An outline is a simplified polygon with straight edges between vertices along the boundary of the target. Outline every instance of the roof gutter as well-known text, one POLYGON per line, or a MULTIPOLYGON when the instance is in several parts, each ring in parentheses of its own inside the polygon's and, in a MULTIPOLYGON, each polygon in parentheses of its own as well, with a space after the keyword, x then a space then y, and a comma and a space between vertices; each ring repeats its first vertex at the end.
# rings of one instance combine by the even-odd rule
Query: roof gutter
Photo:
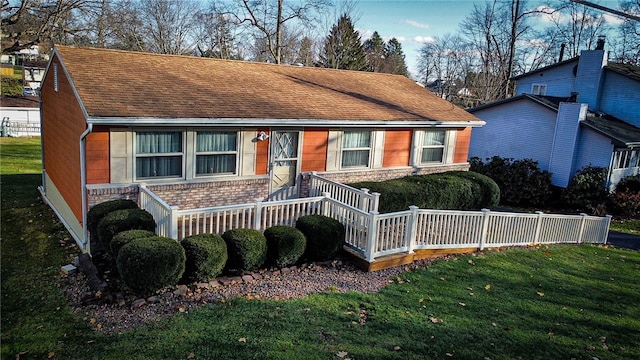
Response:
POLYGON ((86 157, 85 153, 86 143, 86 137, 91 133, 93 129, 93 124, 88 122, 88 127, 80 136, 79 144, 80 146, 80 156, 81 176, 82 206, 82 225, 83 229, 82 238, 82 242, 85 252, 91 256, 90 242, 88 236, 87 215, 88 211, 87 204, 86 163, 86 157))
POLYGON ((459 127, 480 127, 485 125, 486 123, 480 119, 476 120, 460 121, 442 121, 425 119, 423 120, 365 120, 343 119, 338 120, 316 119, 267 119, 245 118, 151 118, 129 117, 92 117, 87 120, 88 124, 115 126, 229 126, 275 126, 298 127, 302 126, 309 127, 326 127, 330 126, 339 127, 359 127, 364 128, 375 127, 411 128, 422 127, 440 127, 444 128, 459 127))

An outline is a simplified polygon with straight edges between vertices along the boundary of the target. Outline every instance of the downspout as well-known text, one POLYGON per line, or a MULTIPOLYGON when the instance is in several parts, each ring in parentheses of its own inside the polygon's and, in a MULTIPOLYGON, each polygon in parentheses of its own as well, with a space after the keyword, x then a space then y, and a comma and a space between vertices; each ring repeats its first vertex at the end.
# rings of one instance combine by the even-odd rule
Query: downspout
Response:
POLYGON ((81 174, 82 208, 82 228, 83 226, 82 240, 84 247, 85 252, 91 256, 90 241, 89 241, 87 225, 87 211, 88 213, 87 205, 86 182, 86 171, 85 140, 87 136, 91 133, 93 128, 93 124, 89 123, 87 128, 80 136, 80 156, 81 174))

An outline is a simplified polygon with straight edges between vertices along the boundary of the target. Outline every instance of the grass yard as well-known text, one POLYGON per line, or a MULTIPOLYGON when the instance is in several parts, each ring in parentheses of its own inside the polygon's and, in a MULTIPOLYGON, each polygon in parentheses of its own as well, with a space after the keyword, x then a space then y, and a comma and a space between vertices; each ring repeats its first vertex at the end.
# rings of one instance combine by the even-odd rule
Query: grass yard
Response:
POLYGON ((436 263, 428 268, 404 274, 378 294, 349 293, 345 294, 326 293, 289 301, 253 300, 238 298, 200 308, 144 327, 114 335, 103 335, 85 314, 73 312, 62 291, 59 269, 77 255, 77 249, 49 208, 38 200, 39 167, 34 160, 39 154, 39 140, 1 138, 0 145, 2 159, 1 174, 2 234, 0 260, 2 268, 1 359, 374 359, 423 359, 427 358, 480 359, 640 359, 640 314, 638 303, 640 299, 640 252, 609 247, 565 245, 489 252, 436 263))

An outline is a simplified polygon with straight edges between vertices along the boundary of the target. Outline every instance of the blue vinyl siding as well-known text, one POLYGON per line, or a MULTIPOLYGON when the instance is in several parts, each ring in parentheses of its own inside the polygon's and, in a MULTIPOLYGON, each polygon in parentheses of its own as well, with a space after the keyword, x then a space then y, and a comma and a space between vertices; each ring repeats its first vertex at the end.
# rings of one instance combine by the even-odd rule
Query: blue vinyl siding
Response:
POLYGON ((552 148, 552 153, 549 166, 549 170, 552 174, 551 184, 565 188, 573 174, 574 164, 574 157, 577 152, 579 127, 579 120, 585 118, 587 109, 586 104, 574 103, 561 103, 558 111, 554 142, 552 148))
POLYGON ((610 71, 606 71, 600 99, 600 110, 608 114, 612 115, 629 123, 640 128, 640 82, 610 71))
POLYGON ((525 99, 475 112, 474 115, 485 121, 486 125, 480 128, 474 128, 471 137, 469 156, 483 159, 495 156, 518 159, 529 158, 538 161, 541 169, 548 169, 555 128, 556 112, 525 99))
POLYGON ((534 73, 529 76, 524 77, 518 80, 517 89, 516 94, 532 94, 532 84, 545 84, 547 87, 545 95, 550 96, 569 96, 574 89, 575 81, 575 76, 573 73, 573 68, 578 64, 577 60, 539 73, 534 73))
POLYGON ((573 173, 587 166, 607 167, 609 166, 614 147, 610 139, 586 127, 581 127, 579 138, 579 145, 575 160, 573 173))

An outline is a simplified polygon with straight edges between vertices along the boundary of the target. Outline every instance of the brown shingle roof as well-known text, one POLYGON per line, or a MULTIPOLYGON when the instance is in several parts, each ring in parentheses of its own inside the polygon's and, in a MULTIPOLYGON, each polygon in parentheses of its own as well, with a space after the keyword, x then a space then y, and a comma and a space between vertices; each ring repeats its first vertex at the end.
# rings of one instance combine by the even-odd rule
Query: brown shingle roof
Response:
POLYGON ((182 56, 164 55, 113 50, 57 46, 56 50, 69 74, 90 117, 175 118, 206 118, 287 119, 414 121, 479 122, 477 117, 436 96, 404 76, 365 72, 348 71, 182 56))
POLYGON ((39 97, 35 96, 17 96, 15 95, 11 96, 5 95, 0 96, 0 107, 10 107, 33 108, 40 108, 39 97))

